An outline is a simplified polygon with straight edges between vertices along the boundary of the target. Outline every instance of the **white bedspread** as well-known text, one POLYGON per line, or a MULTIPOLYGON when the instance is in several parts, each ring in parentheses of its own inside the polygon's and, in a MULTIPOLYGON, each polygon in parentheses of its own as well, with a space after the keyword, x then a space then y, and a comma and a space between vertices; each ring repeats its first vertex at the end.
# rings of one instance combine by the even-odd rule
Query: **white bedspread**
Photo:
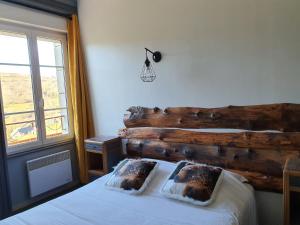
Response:
POLYGON ((144 193, 138 196, 129 195, 125 193, 109 190, 103 186, 108 177, 107 175, 83 187, 63 196, 19 214, 1 221, 0 225, 256 225, 256 212, 254 194, 252 188, 248 185, 243 184, 238 180, 228 173, 226 173, 217 197, 214 203, 207 207, 194 206, 189 204, 165 198, 158 192, 171 171, 175 168, 175 164, 162 161, 160 161, 158 172, 144 193))

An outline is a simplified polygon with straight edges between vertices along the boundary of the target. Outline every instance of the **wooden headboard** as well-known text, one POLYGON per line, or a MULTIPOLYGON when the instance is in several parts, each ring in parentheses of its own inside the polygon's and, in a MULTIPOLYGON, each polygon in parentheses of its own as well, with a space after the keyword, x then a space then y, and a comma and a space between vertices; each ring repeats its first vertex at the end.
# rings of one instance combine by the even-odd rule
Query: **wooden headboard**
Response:
POLYGON ((125 139, 127 153, 129 157, 144 157, 160 159, 168 161, 178 161, 184 159, 192 160, 198 162, 205 163, 222 167, 245 176, 254 187, 259 190, 282 192, 282 181, 283 169, 286 159, 291 157, 300 158, 300 104, 272 104, 270 105, 240 106, 230 106, 222 108, 205 108, 183 107, 167 108, 163 110, 158 108, 131 107, 127 110, 131 113, 125 115, 124 122, 126 128, 120 131, 120 136, 125 139), (203 129, 205 128, 223 128, 240 129, 245 130, 238 132, 206 132, 186 129, 203 129))

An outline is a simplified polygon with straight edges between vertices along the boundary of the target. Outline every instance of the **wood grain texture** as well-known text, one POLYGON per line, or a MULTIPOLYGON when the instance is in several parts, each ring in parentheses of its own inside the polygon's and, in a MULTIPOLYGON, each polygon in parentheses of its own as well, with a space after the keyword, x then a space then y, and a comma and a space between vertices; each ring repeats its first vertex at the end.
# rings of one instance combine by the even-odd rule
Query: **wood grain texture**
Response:
POLYGON ((138 127, 161 127, 184 128, 227 128, 253 130, 268 130, 291 131, 291 132, 300 131, 300 104, 294 104, 284 103, 282 104, 259 105, 249 106, 230 106, 219 108, 207 108, 185 107, 181 107, 167 108, 163 110, 158 108, 131 107, 127 110, 131 113, 125 115, 124 119, 124 123, 127 128, 138 127))
MULTIPOLYGON (((218 147, 214 146, 192 146, 181 144, 166 145, 163 143, 153 143, 152 141, 148 142, 147 140, 136 140, 132 139, 128 140, 127 149, 128 154, 132 157, 139 158, 139 157, 152 158, 175 162, 186 159, 201 163, 205 163, 225 168, 230 171, 241 175, 248 179, 249 183, 258 190, 277 192, 282 192, 283 187, 282 184, 282 169, 275 169, 281 167, 283 163, 279 163, 273 160, 267 161, 267 165, 263 165, 266 163, 262 160, 257 160, 254 167, 254 162, 250 159, 244 160, 248 153, 246 149, 235 149, 235 153, 229 151, 231 149, 224 149, 222 153, 218 153, 218 147), (267 175, 265 171, 269 168, 271 170, 267 173, 273 173, 276 175, 267 175), (238 157, 235 156, 236 152, 239 152, 238 157), (252 167, 255 171, 248 171, 252 167), (264 172, 254 172, 262 170, 264 172), (197 153, 193 152, 194 149, 197 153), (191 150, 192 148, 192 152, 188 152, 191 150), (275 165, 275 168, 271 167, 275 165)), ((254 156, 258 158, 260 156, 254 156)))
POLYGON ((229 171, 239 174, 243 176, 247 179, 248 179, 250 184, 257 190, 267 191, 271 192, 282 193, 283 185, 283 179, 280 177, 269 176, 265 174, 238 170, 230 170, 229 168, 229 171))
POLYGON ((247 174, 249 181, 256 189, 263 190, 281 192, 282 190, 282 173, 286 158, 293 157, 299 157, 299 151, 255 149, 219 146, 177 143, 169 143, 157 140, 141 139, 128 139, 126 146, 128 155, 138 157, 154 158, 169 161, 176 162, 185 159, 217 166, 231 170, 233 170, 242 175, 247 174), (277 183, 272 184, 273 181, 277 183), (263 183, 264 181, 268 183, 263 183))
POLYGON ((132 107, 128 110, 130 114, 125 115, 124 122, 127 128, 120 131, 120 136, 127 141, 126 148, 127 152, 130 157, 143 157, 160 159, 174 162, 185 159, 222 167, 228 170, 233 171, 247 178, 252 185, 258 190, 282 192, 283 186, 283 170, 286 160, 290 158, 296 159, 300 159, 300 105, 296 104, 274 104, 272 105, 242 106, 230 106, 222 108, 205 109, 203 108, 187 107, 167 108, 164 110, 157 108, 132 107), (203 132, 191 130, 186 130, 192 128, 222 128, 245 129, 250 131, 238 132, 203 132), (277 130, 282 132, 273 132, 264 130, 277 130), (261 130, 265 132, 256 132, 261 130))
POLYGON ((191 144, 210 145, 215 145, 237 147, 247 148, 276 149, 284 149, 288 150, 295 149, 300 149, 300 133, 296 132, 274 133, 276 132, 241 132, 227 133, 205 132, 177 129, 173 129, 153 128, 150 127, 146 128, 127 128, 120 130, 119 135, 124 138, 131 139, 150 139, 159 140, 167 142, 171 142, 191 144))

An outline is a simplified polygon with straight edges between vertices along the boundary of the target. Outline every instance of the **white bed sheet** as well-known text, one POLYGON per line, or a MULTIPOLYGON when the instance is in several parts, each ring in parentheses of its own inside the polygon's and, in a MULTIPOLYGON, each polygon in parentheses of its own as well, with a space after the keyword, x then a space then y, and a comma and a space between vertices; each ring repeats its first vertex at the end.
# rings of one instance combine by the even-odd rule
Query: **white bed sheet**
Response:
POLYGON ((146 190, 142 195, 135 196, 107 189, 103 186, 109 176, 107 175, 85 186, 70 193, 4 220, 0 221, 0 225, 257 225, 256 220, 256 212, 254 192, 251 186, 242 183, 229 173, 225 173, 224 179, 218 193, 215 201, 210 205, 206 207, 197 206, 166 198, 161 195, 159 191, 171 171, 175 168, 175 164, 157 160, 160 164, 157 173, 146 190))

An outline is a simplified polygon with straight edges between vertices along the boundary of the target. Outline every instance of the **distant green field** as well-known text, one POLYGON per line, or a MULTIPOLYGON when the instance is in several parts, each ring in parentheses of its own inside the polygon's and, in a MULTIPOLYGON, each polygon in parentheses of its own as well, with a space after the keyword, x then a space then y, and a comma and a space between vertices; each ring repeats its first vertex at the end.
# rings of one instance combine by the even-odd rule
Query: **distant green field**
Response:
MULTIPOLYGON (((7 115, 8 113, 12 113, 35 110, 34 109, 31 79, 28 75, 23 75, 8 73, 0 73, 1 86, 3 107, 5 116, 6 132, 7 139, 9 144, 17 144, 32 139, 36 139, 37 135, 35 120, 35 113, 26 113, 14 115, 7 115), (21 124, 11 124, 21 122, 21 124), (26 130, 25 134, 23 130, 26 130)), ((56 77, 50 76, 43 76, 42 81, 43 96, 45 104, 45 108, 56 108, 60 107, 58 92, 58 86, 56 77)), ((61 121, 61 118, 54 118, 52 119, 46 120, 46 130, 47 136, 51 136, 63 133, 61 121)), ((49 118, 61 116, 61 111, 50 111, 44 117, 49 118)))

